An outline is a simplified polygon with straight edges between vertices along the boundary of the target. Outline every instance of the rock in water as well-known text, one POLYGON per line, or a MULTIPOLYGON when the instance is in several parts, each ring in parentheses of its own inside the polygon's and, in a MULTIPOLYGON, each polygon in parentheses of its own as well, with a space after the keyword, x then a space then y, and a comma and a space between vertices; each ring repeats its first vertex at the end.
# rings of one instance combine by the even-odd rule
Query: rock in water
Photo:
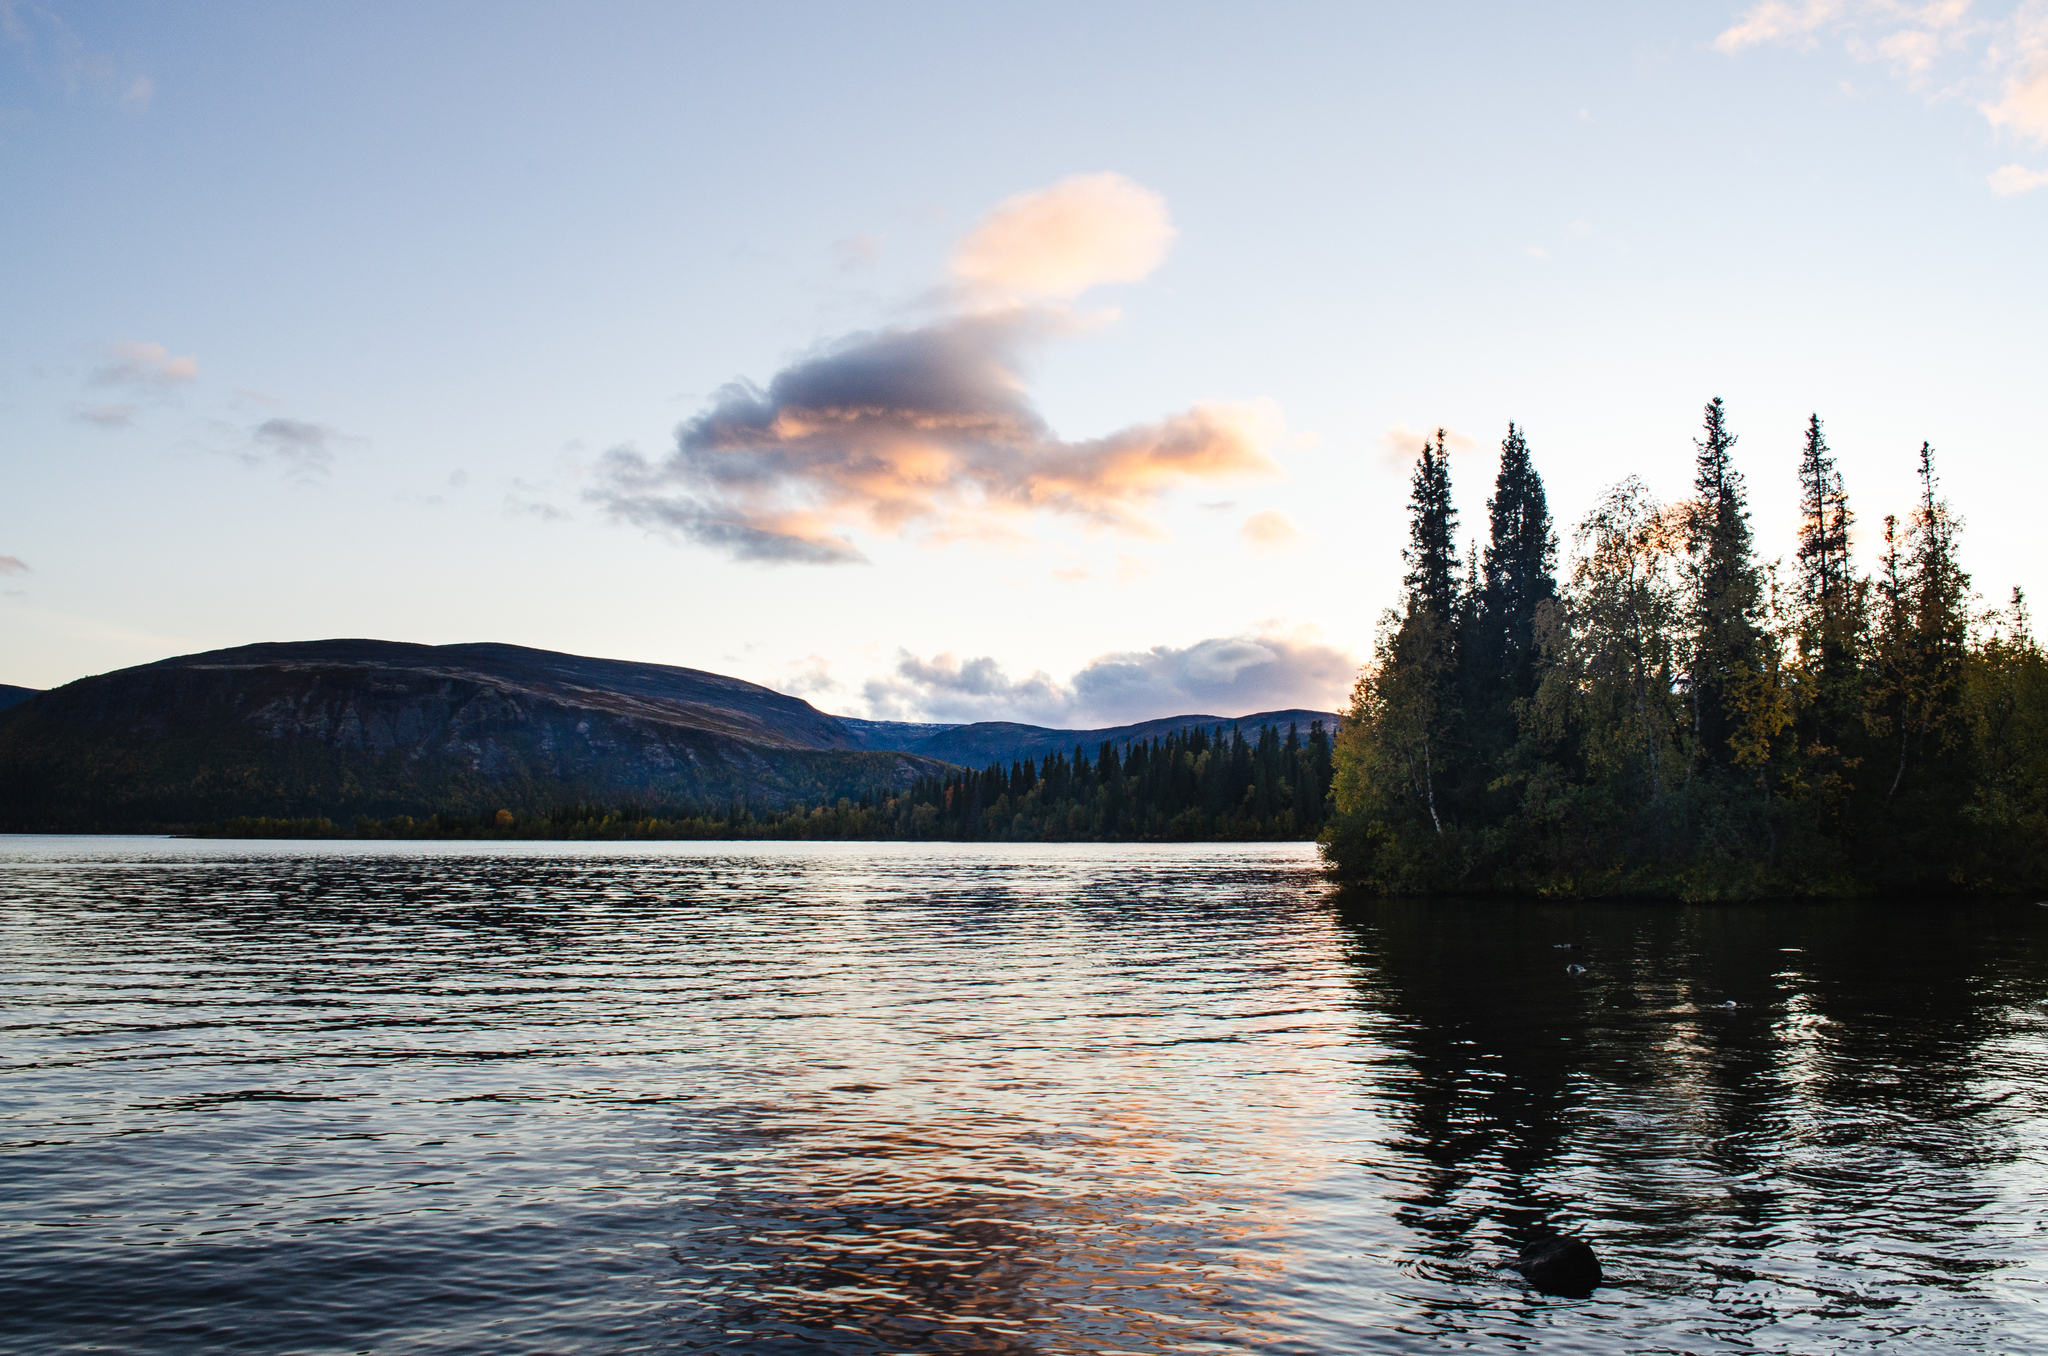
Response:
POLYGON ((1550 1238, 1531 1243, 1523 1249, 1514 1267, 1535 1288, 1550 1293, 1565 1295, 1587 1295, 1602 1282, 1602 1273, 1598 1260, 1590 1246, 1581 1240, 1566 1238, 1550 1238))

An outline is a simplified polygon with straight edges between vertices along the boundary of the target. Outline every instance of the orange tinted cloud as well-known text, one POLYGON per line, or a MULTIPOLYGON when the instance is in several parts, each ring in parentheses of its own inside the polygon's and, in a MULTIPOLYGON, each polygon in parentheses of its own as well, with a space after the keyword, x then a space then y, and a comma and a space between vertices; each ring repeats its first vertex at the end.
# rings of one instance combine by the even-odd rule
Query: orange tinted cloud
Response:
POLYGON ((623 448, 607 453, 590 496, 617 519, 676 535, 748 560, 835 563, 864 560, 849 532, 918 533, 926 542, 1020 540, 1016 521, 1043 512, 1130 535, 1158 535, 1148 512, 1174 487, 1278 471, 1263 449, 1279 429, 1270 405, 1208 402, 1093 439, 1070 441, 1056 437, 1034 407, 1021 374, 1024 354, 1089 324, 1059 304, 1100 283, 1139 280, 1159 264, 1176 235, 1162 198, 1119 174, 1077 175, 998 203, 960 242, 950 263, 954 286, 939 294, 954 313, 928 323, 848 336, 781 370, 764 388, 740 380, 717 391, 709 408, 679 427, 673 451, 657 459, 623 448))
POLYGON ((1048 187, 1012 196, 992 209, 957 246, 951 264, 952 274, 970 295, 1000 300, 1067 299, 1103 283, 1140 281, 1161 263, 1176 236, 1163 197, 1114 172, 1072 176, 1048 187))
POLYGON ((681 426, 673 452, 657 461, 622 448, 607 455, 596 497, 619 519, 665 530, 752 560, 833 563, 863 559, 846 532, 857 527, 892 535, 918 530, 942 539, 998 533, 1002 518, 1047 511, 1109 530, 1156 536, 1147 511, 1173 487, 1278 470, 1262 449, 1278 418, 1260 406, 1209 403, 1091 440, 1067 441, 1054 436, 1031 402, 1019 374, 1019 354, 1071 327, 1060 313, 1022 308, 955 317, 927 325, 854 336, 780 372, 765 389, 738 382, 719 391, 711 408, 681 426))

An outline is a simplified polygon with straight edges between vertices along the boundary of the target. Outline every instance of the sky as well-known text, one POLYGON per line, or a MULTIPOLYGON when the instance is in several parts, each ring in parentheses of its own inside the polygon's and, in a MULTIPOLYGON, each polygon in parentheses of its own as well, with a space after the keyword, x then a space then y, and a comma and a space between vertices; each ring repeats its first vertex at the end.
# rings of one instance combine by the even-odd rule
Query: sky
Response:
POLYGON ((1400 584, 1410 466, 1427 430, 1446 428, 1464 535, 1479 536, 1506 424, 1525 429, 1563 538, 1609 485, 1636 474, 1667 500, 1686 495, 1702 405, 1726 400, 1764 556, 1790 556, 1803 425, 1821 415, 1871 559, 1884 515, 1910 508, 1917 448, 1929 440, 1985 604, 2048 587, 2039 523, 2048 483, 2048 0, 1540 6, 1286 5, 70 4, 0 3, 0 682, 40 688, 162 657, 253 642, 355 636, 430 643, 495 641, 726 672, 866 718, 1093 726, 1181 713, 1339 707, 1400 584))

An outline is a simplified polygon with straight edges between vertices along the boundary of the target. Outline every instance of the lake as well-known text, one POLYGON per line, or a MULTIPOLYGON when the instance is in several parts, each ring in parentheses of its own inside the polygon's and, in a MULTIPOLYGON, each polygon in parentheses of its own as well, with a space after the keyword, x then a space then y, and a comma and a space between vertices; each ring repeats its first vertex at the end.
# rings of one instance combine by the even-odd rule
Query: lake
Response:
POLYGON ((0 1344, 19 1352, 1296 1352, 1544 1349, 1578 1352, 2048 1350, 2048 909, 2023 901, 1693 907, 1352 899, 1329 887, 1307 845, 549 844, 248 843, 1 837, 0 1344), (1498 1265, 1550 1230, 1590 1239, 1609 1278, 1589 1299, 1540 1295, 1498 1265))

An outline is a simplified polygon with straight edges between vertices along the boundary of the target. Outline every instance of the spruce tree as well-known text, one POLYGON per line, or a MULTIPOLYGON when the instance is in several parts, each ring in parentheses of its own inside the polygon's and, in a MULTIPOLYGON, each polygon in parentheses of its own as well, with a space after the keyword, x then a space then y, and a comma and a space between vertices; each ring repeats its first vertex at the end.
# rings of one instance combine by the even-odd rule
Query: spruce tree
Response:
POLYGON ((1524 434, 1511 422, 1504 440, 1494 495, 1488 502, 1490 541, 1484 552, 1480 598, 1484 652, 1494 671, 1488 677, 1502 681, 1511 697, 1528 697, 1534 690, 1536 653, 1534 627, 1537 606, 1558 593, 1555 575, 1557 544, 1543 484, 1534 468, 1524 434))
POLYGON ((1458 562, 1455 544, 1457 516, 1452 504, 1448 465, 1445 449, 1445 430, 1439 428, 1434 445, 1425 440, 1411 482, 1410 548, 1403 555, 1410 569, 1404 580, 1408 590, 1408 609, 1427 612, 1449 626, 1458 604, 1458 562))
POLYGON ((1853 584, 1849 553, 1849 528, 1852 520, 1842 479, 1823 436, 1822 424, 1816 414, 1810 416, 1799 473, 1802 521, 1797 555, 1802 612, 1811 629, 1816 655, 1826 672, 1838 672, 1851 657, 1843 623, 1849 611, 1853 584))
POLYGON ((1763 580, 1754 557, 1744 481, 1730 458, 1737 437, 1728 429, 1723 401, 1717 396, 1704 409, 1704 437, 1697 439, 1695 494, 1688 520, 1691 630, 1687 690, 1693 716, 1695 765, 1726 767, 1734 762, 1730 740, 1742 719, 1736 694, 1758 670, 1763 641, 1757 621, 1763 599, 1763 580))
POLYGON ((1798 752, 1804 784, 1817 800, 1822 822, 1835 824, 1853 787, 1862 749, 1860 713, 1863 699, 1859 649, 1865 629, 1866 585, 1856 577, 1849 553, 1849 528, 1853 520, 1842 479, 1825 440, 1821 423, 1816 413, 1809 418, 1799 471, 1801 526, 1797 551, 1798 583, 1795 616, 1796 633, 1806 688, 1800 706, 1798 752))
POLYGON ((1961 569, 1955 544, 1959 525, 1938 491, 1931 445, 1923 442, 1919 457, 1920 501, 1904 534, 1899 533, 1894 519, 1887 518, 1884 572, 1877 586, 1881 605, 1873 651, 1876 674, 1871 688, 1875 731, 1883 735, 1893 756, 1885 797, 1889 801, 1923 802, 1914 818, 1918 824, 1950 807, 1961 766, 1962 721, 1961 682, 1968 641, 1970 577, 1961 569))

